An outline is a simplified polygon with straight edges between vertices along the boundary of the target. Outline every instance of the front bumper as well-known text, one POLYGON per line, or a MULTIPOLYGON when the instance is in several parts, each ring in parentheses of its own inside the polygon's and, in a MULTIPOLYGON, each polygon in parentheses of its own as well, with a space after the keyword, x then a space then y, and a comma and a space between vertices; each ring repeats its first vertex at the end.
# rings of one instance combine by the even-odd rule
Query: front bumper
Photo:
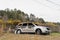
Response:
POLYGON ((51 33, 51 30, 47 30, 43 32, 41 33, 51 33))

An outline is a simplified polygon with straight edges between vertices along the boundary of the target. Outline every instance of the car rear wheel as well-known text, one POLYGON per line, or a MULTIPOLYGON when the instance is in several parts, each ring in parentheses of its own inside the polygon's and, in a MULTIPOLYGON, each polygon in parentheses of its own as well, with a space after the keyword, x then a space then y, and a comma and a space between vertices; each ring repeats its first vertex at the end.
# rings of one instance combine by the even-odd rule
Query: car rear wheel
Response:
POLYGON ((15 34, 21 34, 21 30, 17 30, 16 32, 15 30, 15 34))

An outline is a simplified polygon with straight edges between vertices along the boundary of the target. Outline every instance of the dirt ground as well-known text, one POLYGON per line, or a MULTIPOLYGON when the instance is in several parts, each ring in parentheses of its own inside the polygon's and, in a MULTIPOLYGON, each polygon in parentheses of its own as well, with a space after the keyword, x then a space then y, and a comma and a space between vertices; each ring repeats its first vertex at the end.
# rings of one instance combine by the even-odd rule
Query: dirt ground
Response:
POLYGON ((18 34, 9 33, 5 34, 5 35, 0 37, 0 40, 60 40, 60 34, 54 33, 50 35, 42 35, 30 34, 18 34))

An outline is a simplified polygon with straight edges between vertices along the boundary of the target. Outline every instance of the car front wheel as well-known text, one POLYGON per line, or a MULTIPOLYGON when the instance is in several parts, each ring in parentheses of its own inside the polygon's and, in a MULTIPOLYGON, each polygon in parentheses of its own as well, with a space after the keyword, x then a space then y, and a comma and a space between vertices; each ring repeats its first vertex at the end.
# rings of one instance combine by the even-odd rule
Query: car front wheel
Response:
POLYGON ((40 35, 42 33, 41 30, 38 29, 36 32, 37 35, 40 35))

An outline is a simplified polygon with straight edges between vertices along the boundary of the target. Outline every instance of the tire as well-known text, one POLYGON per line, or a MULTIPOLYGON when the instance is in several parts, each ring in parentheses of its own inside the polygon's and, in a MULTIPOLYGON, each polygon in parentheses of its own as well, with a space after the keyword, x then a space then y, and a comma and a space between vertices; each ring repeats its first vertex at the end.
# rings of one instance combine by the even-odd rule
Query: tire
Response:
POLYGON ((15 34, 21 34, 21 30, 17 30, 16 29, 15 34))
POLYGON ((37 36, 38 35, 42 34, 41 30, 37 29, 36 32, 37 36))

